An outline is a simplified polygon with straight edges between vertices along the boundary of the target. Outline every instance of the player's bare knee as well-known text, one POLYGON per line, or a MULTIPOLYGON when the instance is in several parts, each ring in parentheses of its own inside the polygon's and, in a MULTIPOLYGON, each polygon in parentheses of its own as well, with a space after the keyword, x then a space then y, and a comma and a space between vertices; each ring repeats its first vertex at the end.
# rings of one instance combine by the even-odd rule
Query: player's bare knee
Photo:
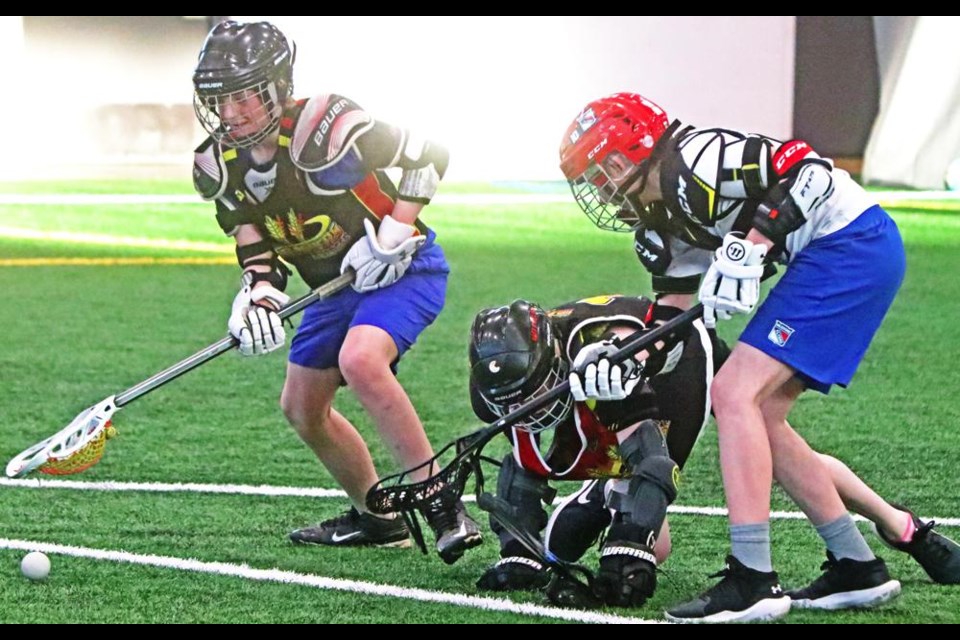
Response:
POLYGON ((711 385, 710 394, 714 415, 720 416, 740 413, 753 404, 753 400, 738 384, 737 378, 732 375, 725 375, 722 367, 711 385))
POLYGON ((324 433, 329 422, 329 407, 324 411, 318 411, 316 407, 299 401, 294 398, 285 394, 281 398, 281 409, 288 422, 301 439, 307 442, 311 442, 324 433))
POLYGON ((340 350, 338 365, 342 376, 347 385, 353 389, 357 389, 373 383, 374 375, 382 366, 380 359, 370 350, 360 345, 346 345, 340 350))

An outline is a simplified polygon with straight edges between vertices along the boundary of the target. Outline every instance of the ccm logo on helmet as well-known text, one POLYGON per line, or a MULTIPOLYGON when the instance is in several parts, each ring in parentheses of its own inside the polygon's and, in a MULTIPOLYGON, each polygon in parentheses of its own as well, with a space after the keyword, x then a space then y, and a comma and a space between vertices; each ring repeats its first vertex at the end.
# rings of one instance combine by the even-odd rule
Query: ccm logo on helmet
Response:
POLYGON ((589 160, 593 158, 604 146, 606 146, 608 140, 605 137, 602 141, 587 154, 587 159, 589 160))

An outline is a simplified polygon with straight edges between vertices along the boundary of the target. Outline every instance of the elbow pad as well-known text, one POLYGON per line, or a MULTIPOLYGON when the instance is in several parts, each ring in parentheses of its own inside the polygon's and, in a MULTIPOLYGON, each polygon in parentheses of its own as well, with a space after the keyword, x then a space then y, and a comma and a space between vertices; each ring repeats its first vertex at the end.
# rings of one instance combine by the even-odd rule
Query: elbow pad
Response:
POLYGON ((819 162, 812 161, 801 166, 793 180, 782 181, 770 189, 764 199, 758 206, 754 216, 752 226, 780 247, 784 245, 787 235, 800 228, 807 220, 811 212, 832 195, 834 188, 833 178, 829 169, 819 162))
POLYGON ((408 136, 404 142, 401 154, 397 163, 403 170, 398 189, 399 199, 427 204, 435 194, 449 164, 449 153, 444 147, 428 141, 408 136))

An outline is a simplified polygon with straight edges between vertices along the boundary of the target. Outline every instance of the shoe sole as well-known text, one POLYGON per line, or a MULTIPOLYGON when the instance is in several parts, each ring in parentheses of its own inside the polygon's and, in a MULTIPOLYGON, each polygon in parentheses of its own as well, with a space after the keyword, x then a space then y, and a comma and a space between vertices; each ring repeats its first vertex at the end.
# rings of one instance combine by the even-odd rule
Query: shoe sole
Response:
POLYGON ((777 599, 770 598, 762 600, 751 607, 742 611, 724 611, 699 618, 681 618, 672 616, 669 612, 665 612, 666 619, 671 622, 685 624, 714 624, 769 621, 776 620, 785 616, 789 613, 791 606, 791 599, 785 596, 777 599))
POLYGON ((467 550, 479 546, 483 543, 483 536, 479 533, 474 536, 462 539, 459 543, 447 548, 442 551, 438 550, 439 557, 448 565, 453 564, 461 558, 467 550))
POLYGON ((408 548, 412 546, 411 540, 408 538, 396 541, 381 543, 366 543, 354 544, 332 543, 318 542, 303 540, 299 540, 291 538, 291 543, 298 545, 303 545, 329 547, 365 547, 388 548, 408 548))
POLYGON ((901 593, 901 583, 896 580, 891 580, 874 588, 833 594, 817 599, 798 599, 793 601, 793 606, 802 609, 836 610, 845 609, 860 609, 873 608, 893 599, 901 593))

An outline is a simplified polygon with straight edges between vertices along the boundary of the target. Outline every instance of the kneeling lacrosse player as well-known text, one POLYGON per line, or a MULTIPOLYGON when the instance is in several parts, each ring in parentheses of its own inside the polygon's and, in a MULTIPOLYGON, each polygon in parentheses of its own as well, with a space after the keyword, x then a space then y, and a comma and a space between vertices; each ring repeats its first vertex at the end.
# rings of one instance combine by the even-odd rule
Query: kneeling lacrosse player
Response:
MULTIPOLYGON (((679 315, 679 310, 657 304, 646 298, 614 295, 590 298, 546 310, 527 300, 481 311, 474 320, 469 351, 471 367, 470 387, 473 410, 484 422, 492 422, 570 379, 570 391, 506 432, 513 449, 503 460, 498 476, 497 497, 512 506, 515 527, 543 540, 547 554, 569 563, 576 562, 607 529, 593 591, 598 600, 612 606, 641 606, 655 591, 657 565, 668 557, 671 545, 665 510, 676 497, 679 473, 709 415, 709 381, 728 349, 698 320, 629 360, 613 366, 608 358, 624 338, 679 315), (544 505, 551 503, 556 493, 549 480, 584 481, 582 487, 564 500, 549 517, 544 505)), ((494 591, 533 590, 546 587, 550 579, 542 557, 538 557, 493 516, 490 525, 499 538, 501 559, 479 578, 477 588, 494 591)), ((546 595, 557 604, 578 605, 559 580, 552 581, 546 595)))

